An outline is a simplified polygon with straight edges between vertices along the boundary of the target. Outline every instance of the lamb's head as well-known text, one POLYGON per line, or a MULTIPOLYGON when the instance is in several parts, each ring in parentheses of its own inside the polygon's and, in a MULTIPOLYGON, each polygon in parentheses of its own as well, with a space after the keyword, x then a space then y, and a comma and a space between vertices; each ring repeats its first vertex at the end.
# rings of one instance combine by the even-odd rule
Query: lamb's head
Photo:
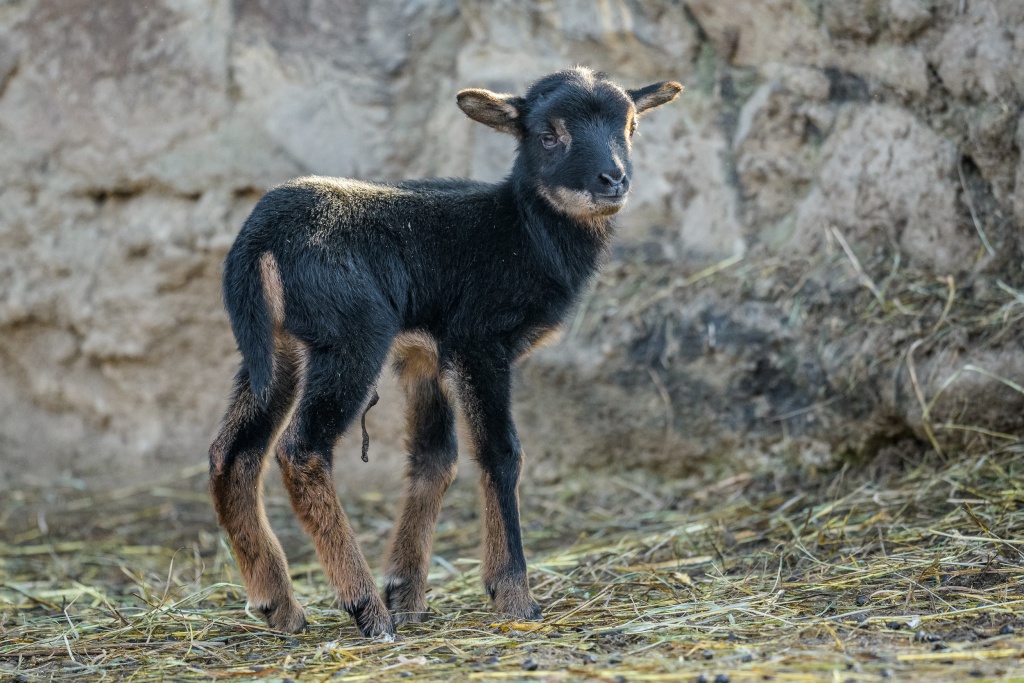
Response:
POLYGON ((525 174, 539 194, 558 211, 578 218, 589 218, 612 215, 620 210, 628 197, 632 181, 631 149, 638 119, 645 112, 675 99, 683 88, 676 82, 661 82, 635 89, 624 89, 605 76, 583 66, 550 74, 535 82, 522 97, 478 89, 463 90, 458 95, 458 105, 471 118, 519 139, 517 172, 525 174))

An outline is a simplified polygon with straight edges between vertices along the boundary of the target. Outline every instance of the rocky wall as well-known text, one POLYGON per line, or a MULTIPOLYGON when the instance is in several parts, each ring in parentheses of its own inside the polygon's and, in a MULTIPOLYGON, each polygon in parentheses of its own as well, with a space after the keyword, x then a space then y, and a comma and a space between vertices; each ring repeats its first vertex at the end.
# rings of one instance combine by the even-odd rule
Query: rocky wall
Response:
MULTIPOLYGON (((687 0, 485 2, 481 0, 329 1, 223 0, 10 0, 0 4, 0 489, 53 480, 108 486, 201 463, 221 413, 237 356, 219 298, 220 263, 248 210, 267 187, 305 172, 384 180, 442 174, 497 180, 509 166, 513 141, 467 120, 453 103, 462 86, 517 91, 539 75, 580 62, 634 85, 671 77, 688 86, 682 99, 644 119, 635 149, 636 185, 608 271, 585 301, 566 341, 525 362, 516 404, 533 477, 553 477, 578 464, 648 466, 674 475, 771 463, 790 455, 815 462, 832 453, 876 451, 902 439, 956 449, 972 431, 930 428, 939 422, 1019 436, 1024 406, 1014 384, 1024 384, 1022 238, 1024 219, 1024 5, 1014 0, 687 0)), ((401 396, 388 383, 370 416, 371 464, 346 469, 346 482, 390 486, 401 467, 401 396)), ((338 456, 356 461, 359 439, 347 439, 338 456)))

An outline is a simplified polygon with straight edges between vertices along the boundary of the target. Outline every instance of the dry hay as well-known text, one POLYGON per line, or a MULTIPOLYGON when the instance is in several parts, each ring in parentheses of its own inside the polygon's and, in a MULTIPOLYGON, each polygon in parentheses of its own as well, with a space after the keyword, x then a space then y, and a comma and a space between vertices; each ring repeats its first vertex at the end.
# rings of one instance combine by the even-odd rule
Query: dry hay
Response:
MULTIPOLYGON (((65 486, 0 494, 0 680, 373 680, 826 681, 1024 680, 1024 581, 1024 487, 1024 444, 1012 433, 991 438, 921 456, 922 448, 886 447, 861 464, 848 463, 825 472, 787 462, 770 471, 742 471, 711 485, 693 480, 660 481, 653 473, 578 472, 558 486, 527 485, 522 492, 524 531, 534 593, 546 609, 543 623, 508 623, 489 612, 479 578, 477 505, 470 476, 457 481, 442 513, 429 584, 432 621, 401 628, 397 643, 361 640, 349 617, 336 608, 319 566, 279 491, 268 498, 271 517, 289 552, 297 593, 308 610, 311 630, 297 636, 274 633, 246 612, 239 577, 204 493, 204 467, 197 466, 165 482, 94 495, 65 486)), ((975 347, 1000 343, 1024 321, 1024 297, 1006 283, 990 297, 966 296, 954 281, 909 277, 867 281, 858 266, 858 315, 871 326, 913 321, 895 354, 960 335, 975 347)), ((662 290, 634 283, 598 287, 588 305, 593 310, 617 306, 619 317, 636 317, 715 277, 746 297, 752 280, 764 281, 772 265, 730 262, 676 281, 666 270, 662 290)), ((397 505, 377 494, 344 497, 371 563, 377 567, 397 505)), ((786 276, 779 264, 782 303, 804 316, 798 299, 808 278, 786 276)), ((583 337, 601 316, 595 314, 573 326, 583 337)))
MULTIPOLYGON (((276 634, 246 614, 238 575, 202 492, 200 467, 164 484, 74 499, 38 498, 26 492, 6 496, 0 520, 8 531, 0 552, 0 676, 7 680, 394 680, 565 680, 646 681, 705 680, 853 681, 896 680, 1024 680, 1021 610, 1024 606, 1022 521, 1024 449, 1019 443, 980 457, 945 463, 934 459, 883 463, 801 481, 744 473, 699 489, 691 482, 660 482, 648 475, 602 475, 552 488, 528 487, 522 497, 534 592, 546 608, 543 624, 504 623, 488 612, 478 576, 474 489, 461 481, 441 520, 430 586, 433 621, 403 628, 396 644, 361 640, 347 615, 338 610, 307 545, 291 550, 297 592, 310 613, 310 632, 296 636, 276 634)), ((350 505, 372 562, 376 564, 394 505, 372 494, 350 505)), ((290 546, 296 543, 284 500, 270 496, 272 518, 290 546)))

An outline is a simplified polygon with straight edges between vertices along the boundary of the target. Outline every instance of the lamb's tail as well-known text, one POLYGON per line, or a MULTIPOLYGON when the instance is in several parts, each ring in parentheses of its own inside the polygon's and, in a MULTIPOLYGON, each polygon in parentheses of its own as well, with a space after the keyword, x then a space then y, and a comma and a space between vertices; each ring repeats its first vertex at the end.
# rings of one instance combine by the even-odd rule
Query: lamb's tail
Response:
POLYGON ((273 374, 274 358, 274 329, 283 322, 283 295, 277 262, 272 253, 266 251, 257 257, 240 239, 231 250, 225 262, 223 281, 223 294, 231 325, 242 359, 242 366, 247 372, 252 393, 263 407, 268 403, 273 374))

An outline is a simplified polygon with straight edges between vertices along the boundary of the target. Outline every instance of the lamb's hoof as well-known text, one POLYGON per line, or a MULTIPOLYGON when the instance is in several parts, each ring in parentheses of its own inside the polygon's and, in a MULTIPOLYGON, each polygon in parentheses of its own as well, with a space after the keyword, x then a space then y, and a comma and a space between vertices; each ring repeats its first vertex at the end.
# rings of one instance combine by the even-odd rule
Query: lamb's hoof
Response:
POLYGON ((540 606, 532 597, 528 589, 524 587, 510 587, 500 591, 490 591, 493 597, 494 611, 518 621, 542 621, 543 615, 540 606))
POLYGON ((383 598, 397 625, 412 623, 420 623, 427 620, 431 616, 429 612, 424 591, 417 582, 398 579, 386 582, 383 598))
POLYGON ((507 606, 503 607, 496 607, 496 611, 512 618, 517 621, 526 622, 543 620, 543 614, 540 605, 535 601, 531 599, 528 602, 512 607, 507 606))
POLYGON ((375 592, 372 596, 351 609, 347 609, 353 617, 363 637, 381 640, 388 642, 393 642, 395 637, 395 621, 379 596, 375 592))
POLYGON ((407 611, 403 612, 399 611, 395 611, 393 614, 396 625, 423 623, 431 618, 432 614, 428 611, 407 611))
POLYGON ((288 599, 266 607, 256 606, 255 609, 262 614, 268 625, 273 629, 287 633, 298 633, 304 631, 307 626, 307 619, 304 611, 295 599, 288 599))

